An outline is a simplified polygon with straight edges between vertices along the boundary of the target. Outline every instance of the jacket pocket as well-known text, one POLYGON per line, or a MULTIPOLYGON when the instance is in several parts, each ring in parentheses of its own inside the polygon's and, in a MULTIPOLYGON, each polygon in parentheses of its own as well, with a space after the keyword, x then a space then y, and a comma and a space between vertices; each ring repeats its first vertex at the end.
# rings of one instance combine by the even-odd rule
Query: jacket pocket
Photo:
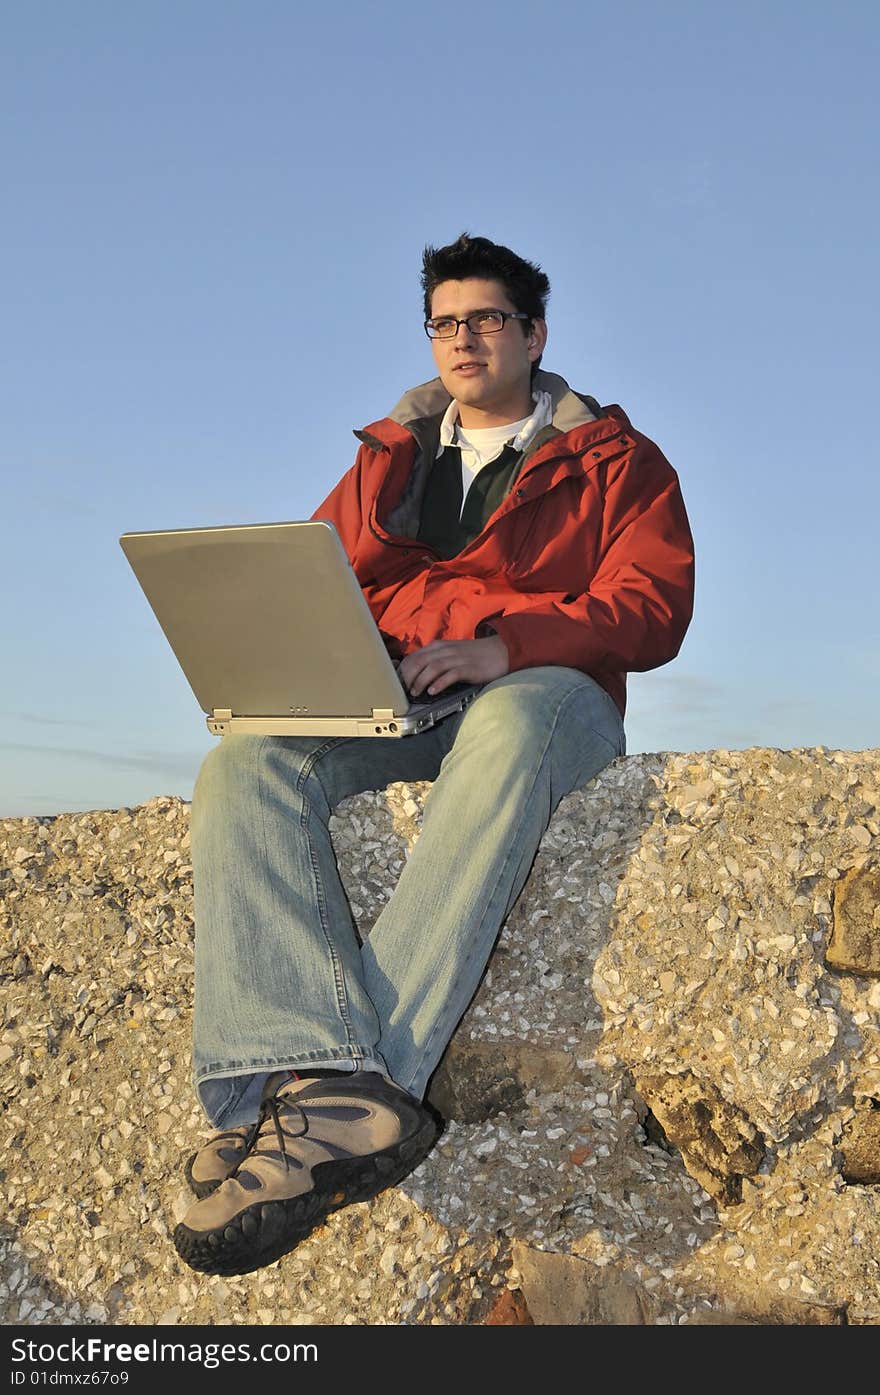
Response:
POLYGON ((562 481, 547 493, 511 511, 499 524, 508 526, 501 541, 505 575, 519 589, 526 591, 556 591, 580 593, 594 573, 598 525, 588 516, 582 516, 583 491, 576 479, 562 481))

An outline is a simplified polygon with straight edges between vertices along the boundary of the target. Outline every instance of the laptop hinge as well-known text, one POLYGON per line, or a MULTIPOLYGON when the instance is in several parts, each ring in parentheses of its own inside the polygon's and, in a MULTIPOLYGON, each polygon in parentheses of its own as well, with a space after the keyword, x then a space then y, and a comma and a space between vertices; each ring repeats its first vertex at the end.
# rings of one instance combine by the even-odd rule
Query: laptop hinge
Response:
POLYGON ((223 721, 232 719, 232 709, 214 708, 211 715, 213 719, 223 721))
POLYGON ((394 718, 394 714, 393 709, 387 708, 372 708, 372 716, 374 721, 388 721, 394 718))

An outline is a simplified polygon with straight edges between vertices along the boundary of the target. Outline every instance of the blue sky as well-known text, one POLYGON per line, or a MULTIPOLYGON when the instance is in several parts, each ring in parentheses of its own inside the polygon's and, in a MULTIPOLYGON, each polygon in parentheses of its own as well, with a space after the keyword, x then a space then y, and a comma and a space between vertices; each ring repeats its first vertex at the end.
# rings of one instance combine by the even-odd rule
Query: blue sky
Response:
POLYGON ((509 0, 431 7, 400 3, 309 5, 279 0, 22 0, 4 7, 0 70, 0 150, 3 178, 0 412, 2 640, 0 816, 121 807, 167 792, 189 797, 199 762, 215 740, 117 545, 122 531, 305 518, 354 459, 353 430, 386 413, 406 387, 434 375, 417 281, 423 245, 451 241, 464 229, 503 241, 544 267, 552 282, 545 366, 606 403, 619 402, 678 469, 698 549, 696 616, 677 660, 657 672, 630 678, 629 751, 769 747, 876 748, 880 647, 876 583, 879 494, 871 403, 876 400, 879 7, 873 2, 550 0, 540 9, 509 0))

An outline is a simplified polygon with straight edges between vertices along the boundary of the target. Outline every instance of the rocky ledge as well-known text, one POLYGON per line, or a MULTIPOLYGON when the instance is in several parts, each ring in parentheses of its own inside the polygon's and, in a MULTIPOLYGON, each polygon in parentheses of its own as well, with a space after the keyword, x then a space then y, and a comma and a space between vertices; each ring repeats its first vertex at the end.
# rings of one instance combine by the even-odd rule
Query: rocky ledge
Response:
MULTIPOLYGON (((341 1211, 295 1252, 267 1269, 237 1279, 197 1276, 180 1263, 168 1237, 187 1200, 180 1168, 205 1130, 188 1082, 193 932, 187 803, 161 797, 135 809, 0 821, 0 1089, 5 1220, 0 1224, 0 1318, 4 1323, 225 1324, 878 1324, 880 1310, 880 751, 842 752, 816 748, 623 757, 559 807, 478 992, 432 1082, 431 1097, 448 1122, 434 1152, 406 1182, 372 1202, 341 1211)), ((346 801, 334 818, 333 834, 353 914, 365 936, 417 835, 427 786, 397 786, 346 801)))

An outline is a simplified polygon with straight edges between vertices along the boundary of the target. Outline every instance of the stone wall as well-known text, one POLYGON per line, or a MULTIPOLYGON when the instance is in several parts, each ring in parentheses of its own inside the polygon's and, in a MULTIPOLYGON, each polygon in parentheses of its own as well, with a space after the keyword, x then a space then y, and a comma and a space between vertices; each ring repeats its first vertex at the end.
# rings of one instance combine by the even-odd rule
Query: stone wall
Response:
MULTIPOLYGON (((0 1320, 6 1323, 737 1324, 875 1324, 880 1317, 880 753, 818 750, 648 754, 620 759, 559 807, 482 983, 431 1085, 431 1098, 448 1121, 436 1149, 407 1182, 368 1205, 350 1206, 272 1268, 231 1280, 195 1275, 178 1260, 168 1236, 187 1202, 180 1167, 205 1132, 188 1082, 193 935, 187 804, 165 797, 131 810, 0 821, 0 1091, 5 1222, 0 1225, 0 1320)), ((334 839, 354 917, 365 936, 418 833, 426 786, 399 786, 348 800, 333 819, 334 839)))

